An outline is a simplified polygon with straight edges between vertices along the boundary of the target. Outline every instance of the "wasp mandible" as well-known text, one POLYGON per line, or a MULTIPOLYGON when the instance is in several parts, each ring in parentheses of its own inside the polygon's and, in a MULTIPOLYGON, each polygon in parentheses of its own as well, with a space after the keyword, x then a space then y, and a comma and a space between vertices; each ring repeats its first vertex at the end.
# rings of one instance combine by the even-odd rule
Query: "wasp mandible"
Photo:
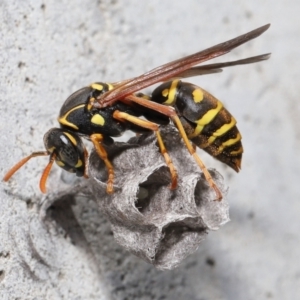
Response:
POLYGON ((44 136, 45 151, 34 152, 30 155, 24 158, 8 171, 3 180, 8 181, 12 175, 30 159, 39 156, 49 156, 50 160, 41 177, 40 188, 42 192, 46 193, 46 181, 54 161, 62 168, 79 176, 87 176, 87 169, 88 153, 80 137, 86 137, 92 142, 98 155, 104 162, 108 172, 107 193, 113 193, 114 175, 114 170, 104 146, 112 144, 113 138, 122 135, 125 131, 130 130, 136 133, 155 132, 160 150, 169 168, 171 176, 171 189, 175 189, 177 185, 177 173, 160 134, 159 126, 167 124, 172 120, 179 132, 188 150, 198 164, 210 186, 215 190, 217 200, 222 200, 222 195, 207 169, 195 150, 194 145, 204 150, 214 157, 232 168, 237 172, 241 167, 241 162, 243 150, 240 133, 236 126, 236 120, 215 97, 203 89, 190 83, 180 81, 184 78, 219 72, 225 67, 253 63, 268 59, 271 54, 265 54, 235 61, 195 66, 203 62, 225 54, 244 43, 259 36, 269 28, 269 24, 225 42, 196 53, 163 65, 137 77, 110 84, 99 82, 94 83, 77 91, 67 98, 60 111, 58 119, 61 128, 52 128, 44 136), (163 81, 149 96, 138 92, 142 89, 163 81))

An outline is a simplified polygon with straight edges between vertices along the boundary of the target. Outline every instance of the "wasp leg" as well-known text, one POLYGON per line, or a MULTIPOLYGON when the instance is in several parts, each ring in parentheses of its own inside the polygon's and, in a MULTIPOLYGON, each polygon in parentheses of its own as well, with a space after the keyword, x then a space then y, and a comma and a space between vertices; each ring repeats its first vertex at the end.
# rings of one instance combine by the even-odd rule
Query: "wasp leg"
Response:
POLYGON ((92 134, 90 137, 91 140, 95 148, 97 153, 99 156, 104 162, 106 166, 108 172, 108 176, 106 192, 109 194, 112 194, 113 192, 114 171, 113 167, 111 163, 108 159, 106 150, 105 149, 102 145, 101 142, 102 142, 104 138, 102 134, 92 134))
POLYGON ((197 145, 194 143, 192 143, 192 146, 194 150, 195 152, 197 148, 197 145))
POLYGON ((169 168, 171 175, 171 184, 170 188, 174 190, 177 186, 177 173, 173 163, 170 156, 169 155, 165 146, 159 130, 159 126, 156 124, 149 121, 145 120, 139 118, 123 112, 117 110, 113 113, 113 117, 118 120, 123 121, 125 120, 134 124, 154 131, 156 134, 157 139, 160 150, 165 159, 166 163, 169 168))
POLYGON ((160 150, 163 155, 168 166, 170 170, 171 176, 171 189, 175 189, 177 186, 177 173, 172 161, 163 142, 163 140, 159 131, 156 131, 156 134, 160 150))
POLYGON ((89 155, 87 150, 85 148, 84 150, 85 165, 84 172, 84 177, 87 178, 88 178, 87 169, 88 171, 88 157, 89 155))
POLYGON ((219 189, 213 180, 205 165, 197 154, 195 150, 191 144, 188 138, 181 122, 174 108, 170 106, 163 105, 152 101, 148 101, 142 98, 137 97, 132 95, 126 97, 126 99, 139 104, 146 107, 154 110, 170 117, 176 126, 180 134, 184 141, 184 142, 190 153, 194 158, 197 163, 201 169, 206 179, 209 184, 215 191, 217 197, 216 200, 221 201, 223 197, 219 189))

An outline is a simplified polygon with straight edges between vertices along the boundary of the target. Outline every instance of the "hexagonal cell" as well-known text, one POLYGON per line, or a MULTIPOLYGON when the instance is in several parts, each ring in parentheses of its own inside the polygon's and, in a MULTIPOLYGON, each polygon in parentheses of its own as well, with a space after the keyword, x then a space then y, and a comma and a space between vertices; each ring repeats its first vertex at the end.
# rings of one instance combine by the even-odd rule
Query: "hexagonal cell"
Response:
POLYGON ((161 128, 165 144, 178 172, 178 188, 170 191, 170 172, 156 145, 156 139, 154 134, 140 136, 133 138, 126 144, 115 143, 112 148, 107 149, 115 171, 115 192, 111 195, 106 195, 106 177, 104 178, 105 167, 95 152, 91 153, 89 170, 91 179, 89 184, 93 194, 100 208, 108 217, 112 225, 112 230, 117 241, 132 253, 161 269, 171 269, 177 266, 186 256, 195 251, 210 229, 215 230, 228 221, 228 204, 226 200, 227 189, 224 185, 222 176, 216 170, 209 170, 214 180, 225 197, 221 202, 215 201, 215 191, 211 189, 198 166, 190 155, 177 131, 172 125, 161 128))

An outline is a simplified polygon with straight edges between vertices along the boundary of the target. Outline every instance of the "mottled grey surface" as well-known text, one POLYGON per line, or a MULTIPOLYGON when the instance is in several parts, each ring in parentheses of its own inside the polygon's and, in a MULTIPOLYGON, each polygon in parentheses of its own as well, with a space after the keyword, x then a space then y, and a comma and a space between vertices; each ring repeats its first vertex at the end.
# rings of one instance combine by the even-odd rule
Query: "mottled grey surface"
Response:
MULTIPOLYGON (((222 176, 213 169, 208 170, 223 195, 222 201, 216 201, 216 193, 209 185, 198 166, 188 152, 178 132, 173 125, 161 127, 161 134, 170 156, 176 168, 178 184, 176 189, 170 190, 170 172, 158 148, 155 134, 142 135, 132 138, 127 143, 119 142, 105 148, 114 167, 114 193, 110 196, 106 191, 107 171, 104 163, 93 149, 89 161, 89 180, 78 180, 74 182, 71 188, 62 189, 57 193, 51 193, 40 202, 39 213, 42 221, 47 224, 49 218, 57 218, 52 213, 54 207, 61 206, 66 200, 72 203, 80 198, 93 199, 98 205, 98 209, 108 218, 115 240, 127 250, 137 256, 161 270, 174 269, 189 255, 197 250, 200 243, 211 230, 217 230, 229 221, 229 207, 226 197, 228 189, 224 184, 222 176)), ((73 235, 67 231, 66 235, 73 235)), ((46 248, 39 251, 47 251, 46 248)))
MULTIPOLYGON (((214 167, 224 176, 225 182, 230 188, 227 198, 230 204, 230 222, 215 233, 209 235, 196 252, 190 256, 175 270, 162 272, 125 251, 113 238, 109 223, 91 199, 80 196, 57 202, 49 209, 45 219, 41 220, 36 208, 43 198, 38 188, 38 180, 47 160, 42 157, 31 161, 7 184, 1 183, 0 198, 0 299, 213 299, 296 299, 300 293, 300 273, 299 252, 300 244, 299 157, 300 143, 299 68, 300 2, 295 0, 281 1, 247 1, 230 0, 225 3, 216 0, 208 1, 187 0, 183 2, 175 1, 95 1, 13 1, 1 0, 0 59, 1 63, 0 84, 1 175, 22 157, 34 151, 43 149, 42 136, 49 128, 57 126, 56 117, 64 99, 77 89, 94 81, 116 81, 138 75, 161 64, 229 39, 269 22, 273 25, 264 35, 218 60, 233 60, 268 52, 273 52, 270 60, 257 65, 230 68, 219 74, 204 76, 191 80, 221 99, 235 117, 242 135, 245 152, 241 173, 237 174, 200 152, 208 167, 214 167)), ((72 179, 54 167, 48 185, 49 192, 64 190, 72 184, 72 179)))
POLYGON ((161 133, 165 145, 177 171, 178 177, 178 185, 176 190, 170 190, 170 172, 158 148, 155 134, 130 139, 130 145, 139 145, 139 147, 132 147, 121 152, 122 145, 109 151, 112 162, 115 167, 115 191, 113 195, 107 195, 105 186, 107 175, 105 165, 95 152, 91 154, 89 171, 90 175, 89 185, 93 196, 98 204, 100 209, 109 219, 115 239, 127 250, 162 270, 173 269, 186 257, 197 250, 201 241, 205 238, 209 230, 216 230, 229 221, 228 210, 228 204, 226 200, 227 189, 224 185, 222 176, 213 170, 210 171, 215 182, 220 189, 224 197, 222 201, 215 201, 216 197, 215 191, 209 187, 205 178, 199 171, 198 166, 187 150, 177 130, 172 126, 161 128, 161 133))

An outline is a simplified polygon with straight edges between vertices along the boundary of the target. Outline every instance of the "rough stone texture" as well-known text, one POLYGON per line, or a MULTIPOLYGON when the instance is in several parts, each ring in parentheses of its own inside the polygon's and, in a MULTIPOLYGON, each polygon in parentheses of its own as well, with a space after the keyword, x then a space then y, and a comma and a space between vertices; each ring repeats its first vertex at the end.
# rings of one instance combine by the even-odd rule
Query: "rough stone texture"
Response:
MULTIPOLYGON (((188 257, 175 270, 162 272, 126 251, 114 240, 107 218, 99 211, 96 203, 85 196, 67 197, 53 204, 41 221, 37 208, 43 198, 38 189, 38 179, 46 163, 46 159, 40 158, 28 163, 8 184, 1 183, 0 196, 0 285, 1 299, 249 299, 297 299, 300 293, 299 234, 300 223, 299 218, 300 131, 299 86, 299 1, 246 1, 230 0, 223 4, 216 0, 206 1, 189 0, 183 1, 142 1, 138 0, 118 1, 71 1, 1 0, 0 5, 1 28, 0 33, 0 122, 1 150, 0 169, 2 174, 24 155, 43 148, 42 136, 50 128, 57 125, 56 118, 63 101, 74 91, 94 81, 103 80, 112 82, 135 76, 164 63, 231 38, 269 22, 273 25, 264 35, 218 60, 231 60, 268 52, 273 52, 271 59, 258 65, 229 68, 222 73, 191 79, 222 100, 238 121, 245 150, 241 173, 237 175, 200 152, 207 166, 216 168, 221 172, 230 188, 228 195, 231 221, 220 230, 209 235, 196 252, 188 257)), ((53 167, 48 188, 52 195, 73 186, 72 178, 53 167)))

